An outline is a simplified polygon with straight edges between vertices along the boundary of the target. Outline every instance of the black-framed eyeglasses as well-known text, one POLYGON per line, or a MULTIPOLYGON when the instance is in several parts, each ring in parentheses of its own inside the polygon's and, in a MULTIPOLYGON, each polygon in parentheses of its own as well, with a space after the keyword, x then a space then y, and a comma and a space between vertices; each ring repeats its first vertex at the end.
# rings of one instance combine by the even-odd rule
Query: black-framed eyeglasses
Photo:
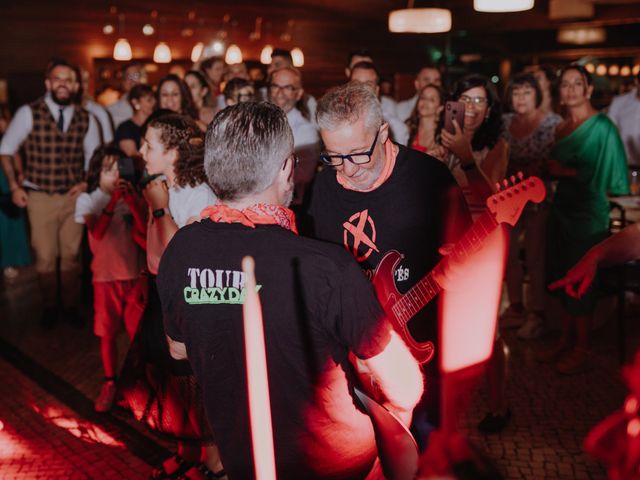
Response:
POLYGON ((462 94, 459 98, 459 101, 468 104, 480 105, 483 104, 488 103, 488 99, 486 97, 478 96, 473 96, 473 97, 462 94))
POLYGON ((365 152, 361 152, 343 155, 337 154, 333 155, 323 152, 319 155, 321 160, 324 164, 335 167, 342 165, 345 159, 356 165, 360 165, 368 163, 371 161, 371 157, 376 146, 379 134, 379 130, 377 131, 370 149, 365 152))

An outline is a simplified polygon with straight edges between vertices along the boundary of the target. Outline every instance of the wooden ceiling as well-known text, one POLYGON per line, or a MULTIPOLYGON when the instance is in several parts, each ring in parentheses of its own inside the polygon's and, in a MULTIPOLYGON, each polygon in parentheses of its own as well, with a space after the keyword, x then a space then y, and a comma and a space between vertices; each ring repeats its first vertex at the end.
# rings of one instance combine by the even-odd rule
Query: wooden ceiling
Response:
POLYGON ((118 32, 112 35, 103 35, 102 26, 110 22, 118 29, 118 15, 110 12, 113 7, 124 16, 124 34, 132 44, 134 57, 150 58, 156 43, 162 38, 169 43, 175 58, 188 58, 195 41, 211 41, 222 31, 227 32, 227 40, 239 44, 248 58, 258 58, 262 46, 267 43, 287 48, 299 45, 305 53, 304 82, 318 88, 341 79, 347 51, 364 46, 369 48, 385 73, 411 72, 421 63, 431 58, 435 49, 457 59, 464 54, 480 54, 483 60, 496 63, 504 57, 530 62, 549 52, 569 58, 596 50, 559 45, 555 39, 557 27, 568 24, 597 25, 606 27, 609 38, 605 44, 596 45, 601 55, 637 55, 640 50, 640 0, 580 0, 595 2, 595 16, 586 20, 555 21, 549 19, 549 2, 566 0, 536 0, 535 8, 527 12, 507 14, 482 14, 473 11, 473 0, 414 0, 415 7, 440 5, 452 9, 453 29, 449 34, 430 35, 390 34, 387 28, 387 17, 390 10, 407 7, 406 0, 239 0, 233 1, 171 0, 58 0, 54 2, 39 0, 26 0, 19 2, 0 2, 0 77, 21 72, 40 72, 50 56, 64 56, 90 69, 94 58, 110 58, 118 32), (262 37, 258 40, 249 39, 258 16, 263 18, 262 37), (156 28, 156 34, 150 37, 142 36, 141 26, 151 22, 156 28), (281 40, 286 31, 292 36, 290 41, 281 40), (193 36, 184 36, 185 29, 192 29, 193 36), (231 16, 229 22, 222 21, 225 15, 231 16), (159 15, 153 20, 151 11, 159 15))

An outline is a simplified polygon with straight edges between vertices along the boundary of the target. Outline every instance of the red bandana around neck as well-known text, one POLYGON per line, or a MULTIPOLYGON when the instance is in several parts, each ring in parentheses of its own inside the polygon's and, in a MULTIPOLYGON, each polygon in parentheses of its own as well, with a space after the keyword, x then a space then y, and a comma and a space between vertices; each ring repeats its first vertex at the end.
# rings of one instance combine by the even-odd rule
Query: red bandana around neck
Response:
POLYGON ((298 233, 295 221, 295 213, 286 207, 270 204, 258 203, 242 210, 238 210, 223 204, 212 205, 205 208, 201 213, 201 218, 208 218, 215 222, 226 223, 238 223, 253 228, 257 225, 269 225, 274 224, 291 231, 297 235, 298 233))

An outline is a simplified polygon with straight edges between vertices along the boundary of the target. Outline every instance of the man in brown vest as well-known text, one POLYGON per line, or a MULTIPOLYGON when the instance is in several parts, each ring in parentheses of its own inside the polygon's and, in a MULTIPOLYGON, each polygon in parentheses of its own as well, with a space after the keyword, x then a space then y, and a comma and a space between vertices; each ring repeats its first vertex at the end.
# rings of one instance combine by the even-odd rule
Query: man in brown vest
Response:
POLYGON ((36 266, 43 300, 44 310, 41 322, 43 327, 52 327, 57 318, 57 288, 56 261, 60 256, 61 288, 65 316, 72 325, 82 325, 77 308, 80 290, 79 271, 79 252, 82 235, 82 226, 74 222, 75 199, 80 193, 86 190, 85 173, 91 155, 100 142, 99 128, 94 117, 73 102, 80 82, 70 64, 60 60, 54 60, 48 65, 45 82, 47 92, 44 97, 18 109, 0 144, 0 158, 9 183, 13 202, 19 207, 27 207, 31 232, 31 243, 36 255, 36 266), (22 147, 25 161, 24 171, 16 155, 22 147))

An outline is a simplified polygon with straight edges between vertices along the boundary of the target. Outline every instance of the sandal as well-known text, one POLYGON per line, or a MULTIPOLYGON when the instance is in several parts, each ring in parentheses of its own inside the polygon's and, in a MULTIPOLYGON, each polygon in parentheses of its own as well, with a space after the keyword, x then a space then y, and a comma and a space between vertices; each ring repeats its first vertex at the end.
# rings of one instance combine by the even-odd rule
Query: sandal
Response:
POLYGON ((149 476, 149 480, 159 480, 174 479, 183 474, 191 468, 193 464, 184 460, 178 453, 173 456, 169 458, 173 460, 177 467, 173 472, 167 472, 165 468, 164 464, 166 460, 159 466, 153 469, 149 476))
POLYGON ((558 361, 556 365, 556 370, 560 373, 566 375, 572 375, 582 373, 590 370, 592 354, 589 350, 582 348, 576 347, 567 355, 558 361))
POLYGON ((179 480, 214 480, 226 478, 226 473, 224 469, 219 471, 215 473, 208 468, 204 464, 200 463, 193 466, 183 474, 176 479, 179 480))

